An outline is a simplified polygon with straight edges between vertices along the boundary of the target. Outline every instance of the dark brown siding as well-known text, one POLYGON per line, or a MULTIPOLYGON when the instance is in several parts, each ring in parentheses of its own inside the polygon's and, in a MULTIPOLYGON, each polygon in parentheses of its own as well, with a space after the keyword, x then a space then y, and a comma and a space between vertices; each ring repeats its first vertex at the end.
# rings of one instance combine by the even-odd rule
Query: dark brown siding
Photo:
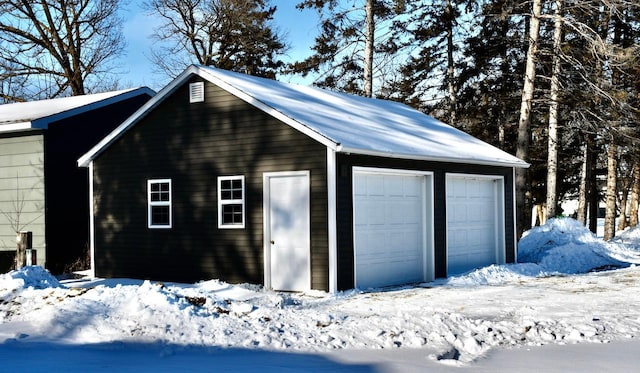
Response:
POLYGON ((513 169, 509 167, 499 167, 409 160, 357 155, 337 154, 338 175, 337 180, 337 233, 338 255, 338 290, 352 289, 354 285, 354 264, 353 231, 352 166, 404 169, 411 170, 430 171, 434 173, 434 211, 435 277, 446 277, 446 198, 445 183, 446 173, 459 173, 489 175, 498 175, 504 177, 505 185, 505 226, 506 262, 511 263, 515 261, 513 195, 513 169))
POLYGON ((136 110, 151 98, 145 94, 71 117, 58 122, 51 123, 45 133, 45 181, 46 219, 46 266, 52 273, 60 273, 68 269, 75 261, 86 257, 89 237, 89 189, 87 168, 78 168, 77 160, 120 124, 136 110))
POLYGON ((324 146, 212 84, 205 82, 205 102, 189 104, 188 82, 166 98, 94 161, 95 192, 95 245, 97 275, 108 277, 129 277, 188 282, 204 279, 216 278, 231 282, 263 283, 263 172, 310 170, 311 175, 311 246, 312 288, 328 290, 327 204, 326 179, 326 150, 324 146), (245 229, 217 229, 217 176, 245 175, 246 211, 245 229), (146 187, 147 179, 171 178, 173 191, 173 227, 169 229, 147 229, 147 206, 146 187))

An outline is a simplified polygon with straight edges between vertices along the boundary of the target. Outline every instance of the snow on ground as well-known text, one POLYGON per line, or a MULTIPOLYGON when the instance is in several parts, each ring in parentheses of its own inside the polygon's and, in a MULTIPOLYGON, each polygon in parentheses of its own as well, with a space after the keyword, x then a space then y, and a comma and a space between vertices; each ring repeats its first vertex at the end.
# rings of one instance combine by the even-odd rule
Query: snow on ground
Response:
POLYGON ((534 349, 538 346, 595 343, 631 343, 630 351, 640 345, 640 300, 640 229, 626 231, 613 241, 603 242, 571 219, 554 219, 542 227, 532 229, 520 242, 518 264, 493 265, 459 276, 411 287, 398 287, 369 292, 355 290, 332 295, 320 292, 297 294, 272 292, 255 285, 232 285, 215 280, 192 284, 160 283, 127 279, 57 280, 40 267, 29 267, 0 276, 0 356, 4 366, 29 367, 39 371, 51 366, 91 370, 172 371, 184 366, 206 372, 213 362, 222 370, 249 371, 309 370, 314 371, 419 371, 427 366, 431 369, 515 367, 491 356, 502 356, 507 348, 534 349), (393 362, 393 356, 403 359, 402 365, 393 362))

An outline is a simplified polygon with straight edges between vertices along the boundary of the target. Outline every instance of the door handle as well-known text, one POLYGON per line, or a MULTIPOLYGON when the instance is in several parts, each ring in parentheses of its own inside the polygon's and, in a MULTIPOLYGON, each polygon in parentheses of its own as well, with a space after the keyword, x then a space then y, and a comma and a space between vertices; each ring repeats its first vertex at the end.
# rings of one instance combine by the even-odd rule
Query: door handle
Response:
POLYGON ((272 245, 276 243, 274 242, 276 241, 272 240, 270 242, 272 245))

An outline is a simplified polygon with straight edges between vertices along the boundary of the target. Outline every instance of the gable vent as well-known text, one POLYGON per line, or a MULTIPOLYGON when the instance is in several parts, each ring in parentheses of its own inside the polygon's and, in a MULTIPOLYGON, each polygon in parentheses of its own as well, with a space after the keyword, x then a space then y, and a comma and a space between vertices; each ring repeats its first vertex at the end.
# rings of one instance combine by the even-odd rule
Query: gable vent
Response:
POLYGON ((189 86, 190 103, 204 102, 204 82, 196 82, 194 83, 190 83, 189 86))

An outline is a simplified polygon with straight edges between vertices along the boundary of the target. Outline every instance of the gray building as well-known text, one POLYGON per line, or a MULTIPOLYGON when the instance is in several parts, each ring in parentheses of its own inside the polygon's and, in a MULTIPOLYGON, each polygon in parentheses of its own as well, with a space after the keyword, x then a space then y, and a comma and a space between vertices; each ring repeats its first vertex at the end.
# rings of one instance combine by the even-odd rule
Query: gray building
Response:
POLYGON ((514 169, 529 166, 515 157, 405 105, 274 81, 208 67, 191 66, 77 162, 89 168, 91 180, 93 269, 99 277, 127 277, 186 282, 214 278, 232 282, 253 282, 278 290, 302 291, 310 289, 333 291, 421 282, 493 263, 516 261, 514 169))
POLYGON ((37 264, 48 268, 55 273, 61 272, 76 260, 86 255, 88 245, 89 219, 88 192, 88 176, 86 170, 77 168, 76 160, 155 94, 148 87, 97 94, 11 104, 0 105, 0 270, 5 271, 12 267, 16 248, 16 230, 32 231, 37 264))

